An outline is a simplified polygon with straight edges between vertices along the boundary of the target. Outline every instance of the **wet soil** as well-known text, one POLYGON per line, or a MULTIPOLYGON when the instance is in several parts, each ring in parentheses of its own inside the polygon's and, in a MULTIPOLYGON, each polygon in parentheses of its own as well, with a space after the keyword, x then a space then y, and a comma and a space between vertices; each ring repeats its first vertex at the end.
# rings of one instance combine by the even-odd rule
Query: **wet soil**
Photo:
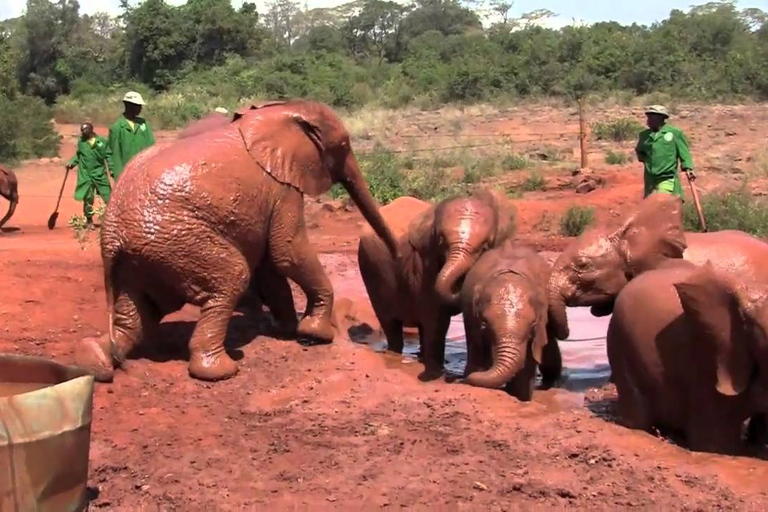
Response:
MULTIPOLYGON (((444 379, 426 383, 417 380, 422 366, 412 357, 413 346, 402 356, 384 353, 375 318, 361 288, 354 254, 362 218, 354 211, 332 208, 308 199, 307 225, 335 288, 342 333, 332 345, 306 346, 269 337, 268 318, 235 314, 226 341, 232 356, 239 361, 240 373, 228 382, 204 383, 188 378, 183 347, 199 314, 191 306, 165 319, 154 349, 130 360, 111 385, 96 385, 93 416, 90 479, 93 510, 329 510, 411 509, 422 510, 637 509, 657 510, 768 509, 768 463, 757 458, 692 453, 656 435, 628 430, 615 424, 601 327, 580 310, 571 310, 575 342, 562 342, 567 378, 555 389, 537 392, 533 403, 521 403, 499 391, 477 389, 444 379)), ((65 363, 72 362, 75 341, 104 332, 106 317, 101 265, 97 247, 79 248, 65 222, 82 207, 71 198, 75 180, 68 182, 57 229, 50 231, 44 225, 54 206, 63 175, 61 162, 30 162, 17 169, 21 199, 15 218, 0 236, 0 257, 4 269, 0 308, 0 352, 45 356, 65 363)), ((555 252, 569 241, 534 229, 543 211, 560 211, 576 201, 597 206, 599 222, 607 222, 637 201, 640 186, 637 168, 595 170, 608 178, 610 186, 582 196, 563 188, 534 193, 520 198, 520 242, 555 252)), ((450 334, 449 371, 460 371, 463 360, 460 318, 450 334)), ((70 143, 77 127, 61 127, 67 137, 61 158, 71 157, 70 143)), ((465 124, 479 131, 500 129, 490 121, 465 124)), ((574 122, 564 113, 541 131, 574 122)), ((708 122, 728 123, 731 118, 713 110, 708 122)), ((755 144, 754 139, 732 137, 733 144, 755 144)))

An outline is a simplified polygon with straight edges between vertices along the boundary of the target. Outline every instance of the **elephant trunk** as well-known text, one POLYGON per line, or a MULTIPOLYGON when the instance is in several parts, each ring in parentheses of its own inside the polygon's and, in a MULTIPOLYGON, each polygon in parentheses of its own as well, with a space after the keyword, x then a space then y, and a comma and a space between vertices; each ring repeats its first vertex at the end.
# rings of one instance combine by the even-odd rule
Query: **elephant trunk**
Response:
POLYGON ((10 203, 9 208, 5 216, 0 221, 0 227, 2 227, 13 215, 15 211, 16 207, 18 203, 18 193, 14 193, 10 199, 10 203))
POLYGON ((564 292, 566 277, 556 271, 552 273, 548 286, 548 299, 549 303, 548 312, 550 330, 553 332, 557 339, 564 340, 569 337, 569 331, 564 292))
POLYGON ((479 387, 496 389, 504 385, 514 378, 522 369, 525 363, 525 359, 527 347, 517 336, 502 336, 497 341, 493 366, 486 371, 478 372, 473 372, 466 377, 466 382, 471 385, 479 387))
POLYGON ((462 246, 457 246, 452 248, 445 264, 438 275, 436 283, 436 292, 441 301, 447 306, 452 308, 456 308, 460 306, 460 290, 455 289, 457 285, 470 269, 473 263, 472 259, 467 252, 462 246))
POLYGON ((379 211, 379 204, 370 192, 355 158, 350 154, 344 170, 344 175, 340 181, 366 220, 379 237, 384 241, 393 258, 399 259, 399 250, 397 241, 394 235, 379 211))

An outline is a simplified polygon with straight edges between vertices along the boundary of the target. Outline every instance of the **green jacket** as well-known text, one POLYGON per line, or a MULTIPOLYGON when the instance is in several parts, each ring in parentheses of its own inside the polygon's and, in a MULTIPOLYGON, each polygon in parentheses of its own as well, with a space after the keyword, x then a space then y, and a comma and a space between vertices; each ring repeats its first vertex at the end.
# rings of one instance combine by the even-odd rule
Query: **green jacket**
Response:
POLYGON ((109 169, 114 179, 117 180, 130 160, 141 151, 153 145, 155 141, 150 125, 142 118, 138 118, 134 121, 135 127, 132 129, 127 119, 123 115, 110 127, 107 158, 109 169))
POLYGON ((674 180, 673 193, 683 198, 683 190, 679 174, 678 161, 684 170, 693 170, 693 163, 686 137, 680 129, 666 123, 658 132, 647 129, 640 133, 636 149, 638 160, 644 163, 644 186, 646 198, 661 183, 668 180, 674 180))
POLYGON ((79 137, 75 156, 70 160, 69 164, 78 167, 78 172, 75 196, 76 200, 83 200, 88 190, 92 187, 109 187, 109 181, 107 177, 105 167, 108 148, 107 140, 97 135, 93 146, 79 137))

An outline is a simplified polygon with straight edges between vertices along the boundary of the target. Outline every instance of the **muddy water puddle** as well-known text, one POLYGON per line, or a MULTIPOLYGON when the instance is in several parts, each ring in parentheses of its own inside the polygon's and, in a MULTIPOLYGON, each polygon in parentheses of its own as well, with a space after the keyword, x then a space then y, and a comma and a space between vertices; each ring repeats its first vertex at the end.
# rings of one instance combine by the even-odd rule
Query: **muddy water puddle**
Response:
MULTIPOLYGON (((564 372, 564 376, 555 388, 537 391, 534 395, 534 400, 553 410, 561 410, 584 407, 584 394, 588 389, 602 387, 608 380, 610 373, 605 344, 605 335, 609 318, 594 318, 587 308, 569 308, 568 315, 571 334, 569 340, 560 341, 564 372)), ((452 319, 446 341, 446 371, 451 376, 460 377, 463 373, 466 362, 466 343, 462 318, 459 314, 452 319)), ((388 366, 395 367, 399 364, 416 364, 419 348, 418 334, 406 331, 402 360, 389 359, 388 366)), ((382 333, 378 332, 353 335, 353 341, 366 345, 378 352, 386 352, 387 343, 382 333)), ((537 386, 540 385, 540 376, 537 376, 537 386)))
POLYGON ((16 382, 0 382, 0 397, 6 397, 31 392, 51 386, 51 384, 43 383, 32 383, 24 382, 20 383, 16 382))
MULTIPOLYGON (((563 377, 555 388, 534 392, 534 400, 554 410, 559 410, 583 407, 585 392, 592 388, 599 388, 607 382, 610 375, 605 343, 605 337, 610 316, 598 318, 591 315, 589 308, 567 308, 570 331, 570 339, 559 342, 563 361, 563 377)), ((345 254, 321 254, 320 258, 327 269, 337 297, 354 297, 367 301, 367 294, 355 261, 345 254)), ((455 377, 462 376, 466 362, 466 344, 462 316, 458 315, 452 318, 446 341, 446 371, 455 377)), ((401 365, 416 364, 419 347, 418 336, 414 329, 405 331, 403 357, 387 357, 387 365, 393 369, 401 365)), ((380 331, 366 332, 362 329, 352 329, 350 334, 354 342, 366 345, 378 352, 386 352, 386 340, 380 331)), ((550 260, 557 254, 550 254, 550 260)), ((540 385, 540 375, 536 383, 540 385)))

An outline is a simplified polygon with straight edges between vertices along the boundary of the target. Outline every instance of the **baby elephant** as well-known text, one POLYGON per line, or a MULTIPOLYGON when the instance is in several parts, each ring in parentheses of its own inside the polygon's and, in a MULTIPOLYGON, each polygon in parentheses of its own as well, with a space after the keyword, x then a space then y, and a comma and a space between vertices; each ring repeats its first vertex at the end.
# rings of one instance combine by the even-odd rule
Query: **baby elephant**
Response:
POLYGON ((548 344, 547 286, 551 270, 542 257, 530 249, 516 246, 511 240, 483 254, 467 275, 462 290, 462 307, 467 340, 467 361, 464 382, 477 387, 496 388, 506 385, 506 390, 521 401, 530 401, 537 364, 545 377, 559 374, 560 357, 559 348, 555 340, 548 344))

